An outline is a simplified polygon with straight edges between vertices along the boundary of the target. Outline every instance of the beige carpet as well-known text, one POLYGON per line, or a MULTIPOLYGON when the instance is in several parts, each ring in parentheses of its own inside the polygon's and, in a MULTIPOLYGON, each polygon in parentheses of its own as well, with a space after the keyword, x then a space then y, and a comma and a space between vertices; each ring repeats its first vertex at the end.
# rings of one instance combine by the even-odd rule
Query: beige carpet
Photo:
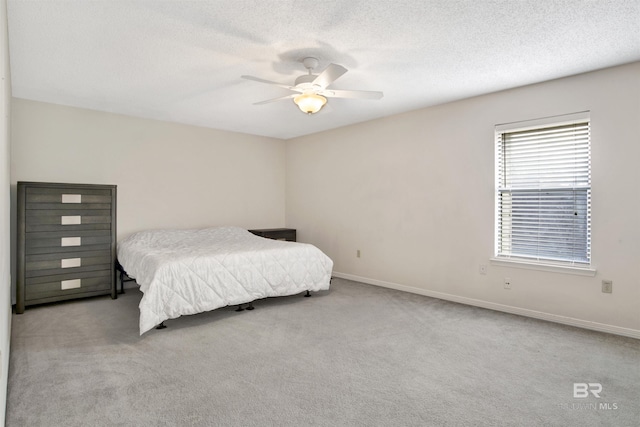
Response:
POLYGON ((467 426, 640 426, 640 341, 481 309, 334 278, 331 290, 306 298, 299 296, 258 301, 255 310, 236 313, 231 307, 166 322, 169 328, 138 336, 138 304, 141 294, 134 288, 114 301, 106 297, 30 308, 13 318, 7 414, 7 426, 467 426), (574 398, 574 383, 601 383, 600 397, 574 398))

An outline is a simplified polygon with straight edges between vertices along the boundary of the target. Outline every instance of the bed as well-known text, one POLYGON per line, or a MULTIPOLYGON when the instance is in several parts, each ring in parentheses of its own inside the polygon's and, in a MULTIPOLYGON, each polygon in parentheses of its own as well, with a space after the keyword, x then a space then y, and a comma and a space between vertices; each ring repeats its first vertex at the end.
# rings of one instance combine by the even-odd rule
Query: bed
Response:
POLYGON ((218 227, 195 230, 152 230, 138 232, 119 242, 117 252, 118 263, 130 278, 135 279, 143 293, 140 305, 140 335, 161 324, 166 320, 207 311, 226 306, 246 304, 262 298, 292 295, 307 291, 329 290, 333 261, 314 245, 274 240, 257 236, 240 227, 218 227))

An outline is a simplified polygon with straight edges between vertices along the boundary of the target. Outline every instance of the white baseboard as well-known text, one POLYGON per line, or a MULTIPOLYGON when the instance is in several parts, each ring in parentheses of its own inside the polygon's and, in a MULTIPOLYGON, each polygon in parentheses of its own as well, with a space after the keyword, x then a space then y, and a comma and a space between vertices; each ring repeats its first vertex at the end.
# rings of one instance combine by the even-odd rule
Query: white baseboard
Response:
POLYGON ((398 290, 454 302, 494 310, 558 323, 633 338, 640 339, 640 330, 626 328, 558 315, 517 307, 511 306, 439 292, 427 290, 369 278, 334 271, 332 275, 335 277, 398 290))

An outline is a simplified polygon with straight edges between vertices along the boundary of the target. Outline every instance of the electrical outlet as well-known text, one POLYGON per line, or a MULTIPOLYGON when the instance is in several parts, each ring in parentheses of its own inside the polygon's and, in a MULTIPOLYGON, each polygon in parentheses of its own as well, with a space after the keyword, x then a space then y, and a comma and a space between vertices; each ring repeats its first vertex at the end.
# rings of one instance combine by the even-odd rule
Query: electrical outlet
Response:
POLYGON ((602 280, 602 292, 605 293, 612 293, 612 280, 602 280))
POLYGON ((505 278, 504 281, 504 289, 511 289, 511 279, 509 278, 505 278))
POLYGON ((482 264, 480 265, 479 266, 479 273, 482 275, 486 275, 487 273, 487 265, 482 264))
POLYGON ((358 249, 356 252, 356 257, 359 258, 361 257, 361 251, 358 249))

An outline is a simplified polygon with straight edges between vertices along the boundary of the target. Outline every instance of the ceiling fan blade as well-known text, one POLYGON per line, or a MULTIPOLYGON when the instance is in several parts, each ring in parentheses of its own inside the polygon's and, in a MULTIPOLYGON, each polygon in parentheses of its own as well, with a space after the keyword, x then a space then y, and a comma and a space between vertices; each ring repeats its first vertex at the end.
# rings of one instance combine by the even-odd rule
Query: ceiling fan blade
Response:
POLYGON ((300 92, 293 86, 267 80, 252 76, 248 75, 242 75, 241 78, 258 82, 263 83, 274 85, 293 91, 300 92))
POLYGON ((322 73, 318 75, 312 83, 313 85, 317 85, 323 88, 325 88, 349 70, 338 64, 331 63, 322 73))
POLYGON ((288 95, 281 97, 275 98, 267 100, 254 103, 253 105, 261 105, 279 101, 293 98, 299 95, 295 94, 290 94, 292 95, 288 95))
POLYGON ((375 91, 344 90, 326 90, 318 93, 326 97, 340 98, 359 99, 370 99, 375 100, 383 98, 383 92, 375 91))

